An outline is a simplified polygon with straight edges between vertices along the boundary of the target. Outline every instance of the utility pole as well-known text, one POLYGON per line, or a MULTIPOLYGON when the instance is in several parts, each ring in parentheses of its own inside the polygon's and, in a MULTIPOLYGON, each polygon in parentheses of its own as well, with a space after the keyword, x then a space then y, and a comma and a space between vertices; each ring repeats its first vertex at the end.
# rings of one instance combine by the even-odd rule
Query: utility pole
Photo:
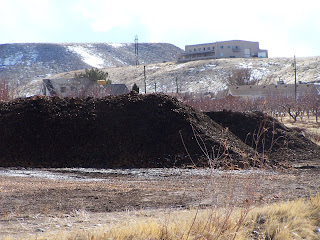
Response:
POLYGON ((147 93, 146 84, 146 66, 144 66, 144 83, 145 91, 145 95, 147 93))
POLYGON ((138 54, 139 56, 138 41, 138 35, 135 35, 135 62, 136 60, 135 64, 138 65, 139 65, 139 58, 138 54))
POLYGON ((178 82, 178 78, 177 76, 175 80, 176 84, 176 93, 179 93, 178 82))
POLYGON ((294 65, 295 79, 295 101, 297 101, 297 79, 296 74, 297 70, 296 65, 296 58, 294 54, 294 65))

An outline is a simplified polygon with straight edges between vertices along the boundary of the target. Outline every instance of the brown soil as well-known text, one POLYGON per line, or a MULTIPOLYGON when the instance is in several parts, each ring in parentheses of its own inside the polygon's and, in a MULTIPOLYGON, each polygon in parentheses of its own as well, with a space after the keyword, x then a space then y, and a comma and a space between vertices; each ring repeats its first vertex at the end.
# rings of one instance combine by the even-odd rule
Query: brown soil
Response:
MULTIPOLYGON (((243 137, 257 126, 259 115, 253 115, 249 117, 240 113, 231 121, 235 127, 230 126, 231 131, 227 131, 216 122, 224 124, 225 115, 217 116, 213 121, 206 115, 196 111, 174 98, 160 94, 140 95, 133 93, 126 95, 109 97, 101 99, 88 98, 84 99, 35 97, 22 99, 0 104, 0 166, 47 167, 88 167, 111 168, 172 167, 189 166, 193 165, 202 166, 213 164, 214 167, 230 167, 241 168, 251 166, 260 166, 266 162, 273 166, 280 165, 284 162, 282 150, 272 156, 281 156, 267 159, 258 154, 253 148, 243 142, 243 137), (214 160, 212 163, 209 158, 214 160)), ((289 149, 294 149, 295 160, 306 159, 306 152, 318 152, 319 148, 315 145, 307 144, 299 138, 295 138, 289 149)), ((266 135, 267 142, 272 136, 266 135)))
POLYGON ((11 176, 2 174, 10 169, 0 169, 0 236, 10 235, 17 239, 24 239, 25 234, 30 234, 34 236, 42 232, 61 231, 68 231, 80 228, 85 229, 124 220, 125 216, 129 218, 139 214, 145 216, 156 216, 163 212, 169 212, 175 209, 185 209, 191 207, 198 207, 205 208, 212 207, 241 206, 249 201, 253 206, 283 200, 302 198, 319 193, 320 189, 319 169, 308 169, 290 170, 286 172, 261 170, 223 171, 204 169, 145 169, 125 170, 109 172, 83 172, 78 169, 22 169, 24 176, 11 176), (37 177, 30 177, 31 171, 35 171, 35 175, 41 176, 45 173, 53 173, 59 176, 67 176, 66 179, 59 178, 53 179, 37 177), (71 174, 74 178, 68 178, 71 174))

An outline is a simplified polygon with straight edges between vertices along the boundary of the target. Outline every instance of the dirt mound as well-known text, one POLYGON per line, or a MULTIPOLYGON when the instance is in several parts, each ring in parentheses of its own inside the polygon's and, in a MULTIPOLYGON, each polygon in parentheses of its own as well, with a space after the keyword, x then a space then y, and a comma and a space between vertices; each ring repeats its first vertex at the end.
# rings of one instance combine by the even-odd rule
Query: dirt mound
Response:
POLYGON ((320 152, 319 147, 295 131, 287 128, 274 119, 266 116, 261 113, 243 113, 221 112, 201 113, 171 97, 159 94, 142 95, 132 93, 121 96, 112 96, 101 99, 92 99, 35 97, 20 99, 7 103, 0 103, 0 166, 51 167, 82 167, 125 168, 189 166, 195 165, 199 166, 232 167, 260 166, 266 163, 273 165, 281 164, 287 160, 308 160, 318 158, 320 152), (229 127, 229 131, 225 131, 225 127, 229 127))
POLYGON ((259 153, 268 155, 270 159, 276 159, 280 162, 285 160, 302 162, 307 160, 314 161, 319 160, 320 152, 320 147, 308 139, 298 132, 285 126, 277 120, 260 112, 244 113, 223 111, 221 112, 208 112, 206 113, 211 119, 220 124, 225 128, 228 127, 230 131, 244 142, 258 151, 259 153))
POLYGON ((254 150, 246 145, 239 139, 229 132, 225 133, 223 128, 204 114, 196 111, 175 99, 168 96, 159 94, 141 95, 132 93, 127 95, 109 97, 101 99, 86 98, 88 99, 33 97, 0 104, 0 166, 72 167, 70 166, 114 168, 153 167, 166 167, 196 165, 208 165, 207 154, 215 158, 214 165, 224 167, 229 164, 241 167, 256 164, 251 158, 254 154, 254 150))

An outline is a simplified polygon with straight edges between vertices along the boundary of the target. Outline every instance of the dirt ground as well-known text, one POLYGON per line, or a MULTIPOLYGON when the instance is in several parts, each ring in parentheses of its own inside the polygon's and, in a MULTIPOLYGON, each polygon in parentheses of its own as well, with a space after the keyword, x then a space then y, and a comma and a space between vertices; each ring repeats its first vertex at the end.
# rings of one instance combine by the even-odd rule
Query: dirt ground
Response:
POLYGON ((156 216, 161 213, 173 211, 173 209, 206 208, 213 206, 224 207, 230 204, 234 206, 241 206, 248 201, 253 201, 253 206, 284 200, 295 199, 299 197, 304 198, 320 192, 319 168, 305 169, 293 169, 285 171, 263 170, 224 171, 209 169, 155 169, 105 170, 72 168, 56 169, 23 169, 1 168, 0 173, 0 236, 11 236, 18 239, 24 236, 37 236, 43 232, 66 231, 99 227, 105 224, 114 223, 127 220, 133 217, 146 216, 156 216))

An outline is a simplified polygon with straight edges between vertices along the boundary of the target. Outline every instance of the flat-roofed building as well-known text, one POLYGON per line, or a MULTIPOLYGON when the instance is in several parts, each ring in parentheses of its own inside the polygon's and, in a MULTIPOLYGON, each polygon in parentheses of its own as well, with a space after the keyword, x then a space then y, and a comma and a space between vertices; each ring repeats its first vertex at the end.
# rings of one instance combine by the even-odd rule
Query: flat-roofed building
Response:
POLYGON ((106 80, 91 81, 87 78, 59 78, 57 79, 43 79, 42 89, 41 90, 41 94, 48 96, 71 97, 103 97, 111 95, 119 95, 126 94, 130 92, 125 84, 108 84, 106 80))
MULTIPOLYGON (((230 96, 237 97, 241 97, 247 99, 255 100, 257 99, 261 100, 268 99, 291 98, 295 98, 295 84, 280 84, 276 85, 272 84, 273 85, 246 85, 230 86, 226 89, 217 93, 217 98, 222 98, 230 96)), ((301 98, 309 96, 320 96, 320 86, 313 84, 307 84, 301 83, 303 84, 297 84, 296 87, 297 98, 301 98)))
POLYGON ((192 45, 185 45, 185 53, 178 55, 178 62, 182 62, 196 60, 208 59, 229 58, 249 58, 253 57, 268 58, 268 50, 263 50, 259 48, 259 42, 255 42, 239 40, 231 40, 229 41, 223 41, 211 43, 192 45))

